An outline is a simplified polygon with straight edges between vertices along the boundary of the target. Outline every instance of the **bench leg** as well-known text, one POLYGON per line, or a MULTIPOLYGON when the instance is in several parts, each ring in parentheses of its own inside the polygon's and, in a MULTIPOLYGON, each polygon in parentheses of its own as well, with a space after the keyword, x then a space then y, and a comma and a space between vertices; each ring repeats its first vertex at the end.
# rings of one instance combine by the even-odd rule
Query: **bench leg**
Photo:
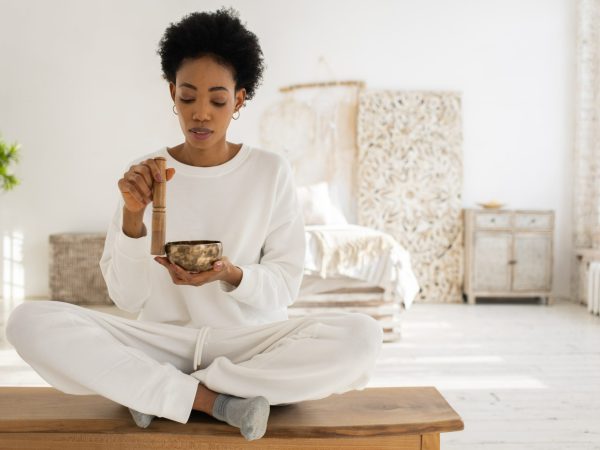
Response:
POLYGON ((421 450, 440 450, 440 433, 435 433, 433 434, 423 434, 421 441, 421 450))

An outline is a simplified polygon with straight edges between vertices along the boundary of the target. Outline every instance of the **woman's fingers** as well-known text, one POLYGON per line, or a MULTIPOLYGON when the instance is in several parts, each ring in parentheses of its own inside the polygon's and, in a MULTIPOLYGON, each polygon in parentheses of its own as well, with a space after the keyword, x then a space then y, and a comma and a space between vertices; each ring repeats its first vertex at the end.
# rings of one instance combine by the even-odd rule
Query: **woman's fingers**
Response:
MULTIPOLYGON (((153 194, 155 182, 161 179, 158 165, 154 159, 149 159, 139 164, 134 165, 128 170, 118 182, 118 186, 125 202, 125 206, 131 211, 139 211, 144 210, 147 205, 153 201, 153 194)), ((175 168, 170 168, 166 170, 166 181, 170 180, 175 174, 175 168)))
POLYGON ((132 166, 123 176, 118 182, 118 188, 122 194, 125 206, 128 210, 135 212, 144 210, 147 205, 152 200, 151 195, 151 189, 148 185, 143 170, 138 166, 132 166))
POLYGON ((162 180, 160 170, 158 165, 154 159, 151 158, 141 163, 149 169, 153 179, 154 180, 158 182, 164 181, 166 180, 162 180))
POLYGON ((158 165, 154 159, 148 159, 141 164, 148 169, 149 178, 150 176, 153 181, 161 182, 162 181, 169 181, 174 176, 175 172, 175 168, 167 168, 165 172, 166 180, 161 179, 160 169, 159 169, 158 165))
POLYGON ((210 281, 214 281, 214 271, 208 271, 197 273, 191 273, 179 266, 170 262, 166 257, 157 256, 153 259, 168 269, 172 279, 175 284, 186 285, 200 286, 210 281))
POLYGON ((139 205, 132 205, 138 207, 145 206, 145 201, 144 196, 136 186, 136 185, 125 179, 121 179, 118 183, 118 187, 123 196, 127 206, 131 206, 130 205, 132 199, 136 201, 139 205))
POLYGON ((166 173, 167 181, 171 180, 175 174, 175 169, 173 168, 168 168, 167 170, 166 168, 166 173))
POLYGON ((151 187, 147 185, 146 181, 143 175, 139 173, 132 170, 124 175, 124 180, 138 192, 142 195, 145 200, 150 201, 152 200, 152 191, 151 187))
POLYGON ((187 284, 184 280, 180 278, 173 266, 168 259, 169 258, 161 257, 156 257, 155 260, 156 261, 160 264, 166 267, 174 283, 179 285, 182 284, 187 284))
POLYGON ((187 272, 188 276, 187 281, 191 284, 195 286, 200 286, 209 282, 216 281, 215 274, 216 273, 212 270, 196 273, 191 273, 187 272))
POLYGON ((149 167, 141 165, 137 166, 133 166, 128 173, 130 178, 135 179, 144 189, 150 195, 152 191, 153 182, 149 167))
POLYGON ((162 265, 166 267, 171 272, 179 278, 184 280, 188 278, 189 273, 179 266, 175 264, 171 263, 167 257, 158 256, 153 258, 162 265))

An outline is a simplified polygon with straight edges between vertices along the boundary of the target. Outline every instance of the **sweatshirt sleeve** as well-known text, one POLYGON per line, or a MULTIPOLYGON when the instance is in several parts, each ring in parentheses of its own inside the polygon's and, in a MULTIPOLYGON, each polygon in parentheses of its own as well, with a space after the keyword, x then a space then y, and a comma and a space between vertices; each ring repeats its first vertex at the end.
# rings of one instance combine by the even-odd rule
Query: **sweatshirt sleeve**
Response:
POLYGON ((222 289, 228 291, 231 296, 238 301, 262 309, 277 309, 289 306, 296 300, 303 275, 305 252, 305 235, 303 217, 296 195, 296 190, 291 170, 286 160, 280 173, 281 178, 277 184, 276 195, 273 211, 265 240, 261 250, 261 254, 258 264, 238 265, 243 273, 241 283, 235 288, 225 283, 221 283, 222 289))
POLYGON ((120 198, 114 215, 108 229, 103 252, 100 262, 101 271, 107 286, 109 296, 120 309, 134 313, 140 311, 151 294, 150 271, 150 239, 148 235, 138 238, 127 237, 122 230, 122 222, 124 201, 120 198))

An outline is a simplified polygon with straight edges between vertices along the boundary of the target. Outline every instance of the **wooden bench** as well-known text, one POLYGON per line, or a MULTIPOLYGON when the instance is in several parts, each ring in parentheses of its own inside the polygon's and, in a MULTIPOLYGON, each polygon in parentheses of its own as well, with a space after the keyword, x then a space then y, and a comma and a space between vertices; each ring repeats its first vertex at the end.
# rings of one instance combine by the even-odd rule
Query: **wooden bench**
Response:
POLYGON ((263 438, 255 441, 246 441, 236 429, 205 414, 194 411, 186 425, 163 419, 157 419, 146 429, 136 428, 126 408, 100 396, 78 396, 64 394, 52 388, 38 387, 0 387, 0 449, 7 449, 141 449, 236 449, 247 448, 268 449, 347 448, 417 450, 440 449, 440 433, 463 430, 463 421, 434 387, 372 388, 329 397, 325 399, 272 407, 267 432, 263 438))

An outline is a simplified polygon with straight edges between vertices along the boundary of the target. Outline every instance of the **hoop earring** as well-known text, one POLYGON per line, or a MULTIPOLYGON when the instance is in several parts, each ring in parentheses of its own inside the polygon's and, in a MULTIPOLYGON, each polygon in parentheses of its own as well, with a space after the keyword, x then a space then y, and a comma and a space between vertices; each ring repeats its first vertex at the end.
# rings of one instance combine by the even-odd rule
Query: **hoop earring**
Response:
POLYGON ((175 103, 172 108, 173 110, 173 112, 175 115, 179 115, 178 114, 175 108, 175 103))
POLYGON ((235 111, 234 114, 233 116, 232 114, 232 119, 235 120, 239 119, 240 115, 240 113, 239 109, 235 111), (235 112, 236 113, 238 114, 236 118, 235 116, 235 112))

